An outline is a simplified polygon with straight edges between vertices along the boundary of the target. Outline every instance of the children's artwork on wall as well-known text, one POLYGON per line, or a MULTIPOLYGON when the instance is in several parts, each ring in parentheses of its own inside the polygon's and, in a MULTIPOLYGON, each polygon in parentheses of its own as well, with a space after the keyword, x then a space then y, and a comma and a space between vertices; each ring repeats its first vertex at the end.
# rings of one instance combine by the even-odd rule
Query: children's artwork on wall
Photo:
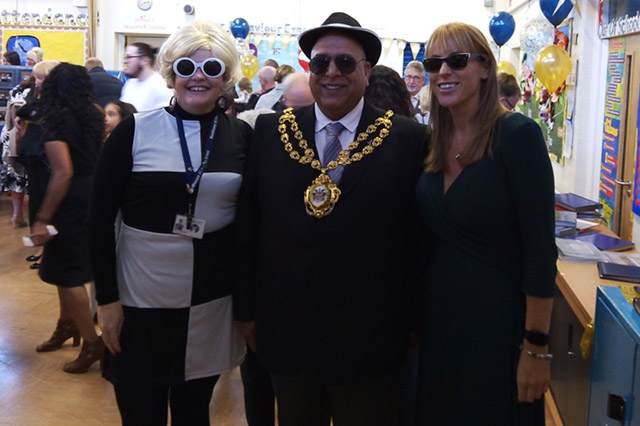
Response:
MULTIPOLYGON (((562 84, 558 89, 551 93, 540 81, 536 76, 534 65, 534 59, 523 50, 522 57, 521 87, 523 96, 519 107, 523 113, 536 121, 540 126, 547 145, 550 158, 559 164, 564 166, 564 158, 565 122, 567 111, 567 104, 566 83, 562 84)), ((555 29, 554 44, 563 48, 570 55, 570 50, 572 34, 572 20, 568 20, 555 29)))
POLYGON ((73 63, 79 65, 83 65, 88 54, 88 29, 84 27, 27 26, 3 26, 0 29, 0 42, 3 46, 3 50, 16 50, 20 55, 24 54, 33 47, 41 47, 44 52, 44 60, 56 60, 73 63))

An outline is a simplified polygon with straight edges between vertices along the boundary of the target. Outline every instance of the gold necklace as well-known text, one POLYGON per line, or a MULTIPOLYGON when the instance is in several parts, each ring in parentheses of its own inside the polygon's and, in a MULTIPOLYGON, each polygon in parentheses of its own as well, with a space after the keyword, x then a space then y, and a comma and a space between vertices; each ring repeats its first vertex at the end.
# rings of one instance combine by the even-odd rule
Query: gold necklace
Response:
POLYGON ((340 190, 327 174, 327 171, 359 161, 365 156, 371 154, 383 141, 389 134, 393 123, 390 118, 395 114, 390 110, 386 112, 384 116, 377 118, 374 123, 368 126, 365 132, 358 134, 356 140, 350 143, 347 149, 340 151, 337 160, 332 160, 324 168, 315 156, 315 151, 309 147, 308 143, 301 132, 292 108, 286 108, 280 118, 278 129, 281 135, 281 140, 284 145, 285 151, 289 153, 290 158, 301 164, 310 164, 313 169, 320 171, 320 174, 305 191, 304 198, 307 213, 317 218, 321 218, 331 213, 341 194, 340 190), (366 141, 377 131, 377 134, 370 143, 363 147, 360 152, 352 153, 360 144, 366 141), (290 140, 289 132, 293 132, 293 137, 297 140, 300 151, 296 150, 290 140))

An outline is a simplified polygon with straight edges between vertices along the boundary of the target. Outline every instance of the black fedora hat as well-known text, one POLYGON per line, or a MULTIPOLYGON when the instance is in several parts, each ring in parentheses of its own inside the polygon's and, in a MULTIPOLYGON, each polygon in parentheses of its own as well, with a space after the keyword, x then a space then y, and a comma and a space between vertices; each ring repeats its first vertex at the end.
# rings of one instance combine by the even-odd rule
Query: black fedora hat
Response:
POLYGON ((365 52, 366 58, 373 66, 377 63, 381 53, 382 47, 380 39, 376 33, 368 29, 362 28, 357 20, 345 13, 341 12, 334 12, 326 19, 320 27, 309 29, 301 33, 298 37, 298 44, 307 57, 311 59, 311 51, 317 40, 323 35, 332 31, 340 31, 345 33, 350 37, 358 41, 362 46, 365 52))

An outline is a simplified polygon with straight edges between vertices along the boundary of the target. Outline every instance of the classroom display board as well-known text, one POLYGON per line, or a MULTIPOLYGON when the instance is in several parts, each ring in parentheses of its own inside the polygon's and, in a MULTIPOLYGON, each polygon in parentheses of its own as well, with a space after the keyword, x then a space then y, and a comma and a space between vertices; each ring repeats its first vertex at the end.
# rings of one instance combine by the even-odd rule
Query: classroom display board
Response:
MULTIPOLYGON (((567 86, 565 82, 552 94, 542 83, 536 75, 532 57, 523 50, 522 57, 522 73, 520 82, 523 94, 522 103, 518 105, 521 111, 539 124, 546 142, 550 158, 561 165, 564 165, 565 154, 566 120, 568 111, 567 92, 567 86)), ((555 35, 553 44, 561 47, 570 54, 570 42, 572 35, 572 26, 571 19, 554 29, 555 35)))
POLYGON ((614 225, 612 220, 614 212, 617 186, 615 182, 618 174, 622 103, 624 86, 625 66, 625 56, 626 46, 624 37, 610 40, 607 70, 607 84, 602 139, 602 146, 600 180, 599 200, 603 205, 603 215, 612 230, 614 225))
POLYGON ((83 65, 88 54, 88 28, 73 26, 22 26, 3 25, 0 29, 0 41, 3 51, 16 51, 21 57, 22 65, 26 65, 26 54, 32 47, 41 47, 44 51, 44 60, 53 59, 79 65, 83 65))

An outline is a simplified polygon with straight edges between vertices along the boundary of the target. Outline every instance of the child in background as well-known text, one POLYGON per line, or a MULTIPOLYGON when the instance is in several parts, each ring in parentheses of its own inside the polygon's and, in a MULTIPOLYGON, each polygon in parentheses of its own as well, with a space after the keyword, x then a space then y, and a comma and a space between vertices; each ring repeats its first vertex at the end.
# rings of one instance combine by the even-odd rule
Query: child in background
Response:
POLYGON ((137 112, 135 107, 131 104, 125 102, 119 101, 113 101, 107 104, 104 109, 105 117, 105 131, 103 140, 105 141, 121 120, 137 112))

